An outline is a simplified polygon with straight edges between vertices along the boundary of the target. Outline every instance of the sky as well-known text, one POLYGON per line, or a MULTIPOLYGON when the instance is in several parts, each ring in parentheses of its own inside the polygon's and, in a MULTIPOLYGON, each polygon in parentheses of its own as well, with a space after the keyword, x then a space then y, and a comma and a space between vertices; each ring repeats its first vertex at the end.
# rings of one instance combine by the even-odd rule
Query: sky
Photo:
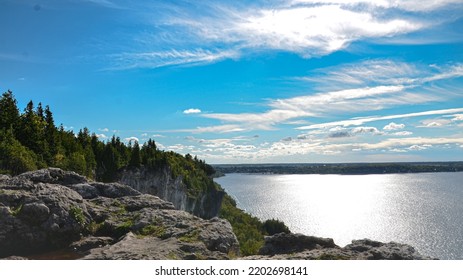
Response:
POLYGON ((57 124, 75 132, 86 126, 104 142, 114 135, 127 142, 131 140, 142 143, 152 138, 161 149, 194 155, 211 163, 310 163, 442 161, 463 160, 463 0, 377 0, 312 0, 204 1, 54 0, 0 0, 0 92, 12 90, 22 111, 29 100, 50 106, 57 124))

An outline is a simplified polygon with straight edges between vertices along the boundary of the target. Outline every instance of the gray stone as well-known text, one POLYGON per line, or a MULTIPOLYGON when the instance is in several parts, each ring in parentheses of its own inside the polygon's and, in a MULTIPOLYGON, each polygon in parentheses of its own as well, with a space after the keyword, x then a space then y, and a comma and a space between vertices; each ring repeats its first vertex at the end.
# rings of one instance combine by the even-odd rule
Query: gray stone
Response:
POLYGON ((167 167, 159 170, 152 170, 143 168, 135 168, 127 169, 121 172, 119 182, 127 185, 143 193, 150 194, 157 196, 164 200, 172 202, 176 209, 183 210, 203 218, 209 219, 217 216, 220 209, 223 197, 225 193, 221 190, 211 189, 203 191, 193 196, 188 194, 187 186, 183 182, 183 177, 172 178, 171 172, 167 167))
POLYGON ((333 248, 337 247, 334 242, 332 238, 323 238, 311 236, 307 236, 300 234, 284 233, 280 233, 272 236, 265 237, 265 245, 260 249, 259 254, 264 255, 287 254, 291 253, 300 252, 304 250, 310 250, 324 248, 333 248))

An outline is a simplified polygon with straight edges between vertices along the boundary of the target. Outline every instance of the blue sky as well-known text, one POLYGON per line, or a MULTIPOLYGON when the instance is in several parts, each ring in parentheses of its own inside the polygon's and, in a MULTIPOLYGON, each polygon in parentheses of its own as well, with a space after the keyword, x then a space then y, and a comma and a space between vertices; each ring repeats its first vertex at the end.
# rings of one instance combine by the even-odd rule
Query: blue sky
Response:
POLYGON ((162 149, 195 155, 211 163, 322 162, 365 162, 463 160, 463 4, 461 0, 390 0, 368 1, 364 0, 160 1, 96 0, 0 0, 0 91, 13 90, 22 110, 30 99, 50 105, 57 122, 75 131, 86 126, 103 140, 115 135, 127 140, 138 139, 141 143, 152 137, 162 149))

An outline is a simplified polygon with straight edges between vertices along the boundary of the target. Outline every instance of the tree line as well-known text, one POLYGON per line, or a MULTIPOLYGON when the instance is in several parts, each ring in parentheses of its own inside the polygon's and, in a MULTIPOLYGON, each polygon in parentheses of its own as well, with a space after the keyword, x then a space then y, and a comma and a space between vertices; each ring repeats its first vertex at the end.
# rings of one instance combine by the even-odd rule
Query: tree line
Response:
POLYGON ((100 140, 95 133, 91 133, 88 128, 79 129, 78 134, 71 130, 66 130, 63 125, 56 126, 52 111, 48 105, 44 107, 41 103, 34 105, 33 100, 28 103, 23 112, 19 111, 13 92, 9 90, 0 97, 0 173, 15 175, 28 171, 49 167, 56 167, 75 172, 96 180, 107 182, 114 181, 121 169, 144 167, 153 169, 167 167, 171 169, 173 176, 182 176, 187 186, 196 189, 201 189, 213 187, 213 181, 208 177, 214 173, 214 169, 204 161, 190 155, 183 156, 173 152, 162 151, 158 149, 154 140, 150 139, 142 145, 135 141, 126 144, 118 137, 114 136, 106 142, 100 140))

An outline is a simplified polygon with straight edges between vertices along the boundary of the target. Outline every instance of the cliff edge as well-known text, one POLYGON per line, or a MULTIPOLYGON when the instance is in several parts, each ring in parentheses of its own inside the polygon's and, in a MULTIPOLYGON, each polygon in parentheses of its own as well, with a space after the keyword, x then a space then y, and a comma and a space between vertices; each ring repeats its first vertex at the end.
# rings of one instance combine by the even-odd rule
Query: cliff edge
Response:
MULTIPOLYGON (((118 183, 103 183, 91 181, 76 173, 54 168, 40 170, 24 173, 15 177, 0 175, 0 258, 13 259, 203 259, 229 259, 239 257, 239 244, 229 222, 215 217, 207 220, 175 208, 174 204, 151 194, 145 194, 126 185, 118 183)), ((384 243, 368 240, 358 240, 343 248, 336 245, 332 239, 307 236, 288 233, 282 233, 267 237, 258 255, 246 257, 245 259, 430 259, 421 255, 411 246, 394 243, 384 243)))
POLYGON ((206 220, 175 208, 173 204, 153 195, 141 193, 126 185, 115 183, 106 184, 90 181, 74 172, 68 172, 54 168, 28 172, 14 177, 0 176, 0 258, 15 256, 52 259, 57 258, 114 259, 226 259, 239 253, 238 242, 228 221, 217 218, 206 220))
POLYGON ((118 182, 129 186, 143 193, 155 195, 165 200, 172 202, 176 209, 186 211, 202 218, 209 219, 218 216, 224 194, 224 191, 213 187, 205 189, 190 190, 185 183, 182 176, 175 177, 168 166, 158 169, 150 169, 145 167, 133 168, 127 168, 120 172, 118 182))

